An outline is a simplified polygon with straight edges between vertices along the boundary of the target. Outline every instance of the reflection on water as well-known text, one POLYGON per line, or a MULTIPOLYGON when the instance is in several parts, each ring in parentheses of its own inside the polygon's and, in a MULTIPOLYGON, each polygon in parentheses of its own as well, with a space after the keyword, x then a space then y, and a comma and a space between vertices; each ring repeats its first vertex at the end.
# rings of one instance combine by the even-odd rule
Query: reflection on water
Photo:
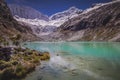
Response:
POLYGON ((72 42, 54 43, 47 43, 34 42, 30 43, 26 43, 28 44, 24 46, 41 51, 48 51, 51 53, 51 57, 50 61, 46 62, 42 62, 42 64, 36 68, 36 71, 27 76, 25 80, 120 80, 120 48, 120 43, 108 43, 102 42, 104 43, 90 42, 72 42))

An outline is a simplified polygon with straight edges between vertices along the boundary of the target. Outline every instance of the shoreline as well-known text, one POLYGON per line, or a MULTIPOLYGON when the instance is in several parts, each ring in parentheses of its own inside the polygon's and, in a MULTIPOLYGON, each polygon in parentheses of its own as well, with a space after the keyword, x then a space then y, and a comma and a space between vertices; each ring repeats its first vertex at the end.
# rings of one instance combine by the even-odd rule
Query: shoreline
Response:
POLYGON ((0 54, 1 52, 0 59, 0 80, 19 80, 25 78, 27 75, 28 74, 34 71, 37 65, 40 65, 40 62, 45 60, 49 60, 50 59, 50 55, 49 52, 39 52, 35 50, 33 50, 26 48, 25 49, 18 47, 12 48, 14 47, 2 47, 4 48, 0 48, 0 54), (7 55, 5 54, 8 53, 7 55), (7 50, 8 49, 10 50, 7 50))

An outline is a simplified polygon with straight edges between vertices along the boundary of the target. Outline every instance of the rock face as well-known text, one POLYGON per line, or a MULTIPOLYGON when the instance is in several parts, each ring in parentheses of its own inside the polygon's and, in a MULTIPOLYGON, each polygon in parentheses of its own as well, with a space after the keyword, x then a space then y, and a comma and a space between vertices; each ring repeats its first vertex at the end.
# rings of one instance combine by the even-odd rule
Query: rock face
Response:
POLYGON ((16 20, 14 20, 7 5, 4 0, 0 0, 0 37, 4 38, 8 38, 13 35, 16 34, 21 34, 23 39, 25 40, 32 39, 34 36, 34 38, 37 36, 33 35, 33 34, 31 29, 26 26, 22 26, 19 24, 18 23, 16 20))
POLYGON ((69 8, 69 9, 62 12, 61 12, 54 14, 51 16, 49 18, 37 11, 29 7, 25 6, 9 4, 10 9, 14 17, 14 19, 15 19, 22 25, 27 26, 31 28, 33 33, 37 36, 40 37, 45 35, 45 36, 55 31, 56 31, 57 27, 58 27, 63 24, 63 23, 69 19, 70 19, 75 16, 77 16, 83 11, 78 9, 79 8, 73 7, 69 8), (36 14, 38 13, 43 16, 45 17, 42 17, 38 18, 36 14), (33 18, 32 20, 31 17, 27 17, 30 16, 30 15, 34 16, 36 19, 33 18), (30 11, 31 9, 32 14, 25 14, 30 11), (24 16, 24 17, 22 16, 23 14, 24 16), (22 9, 22 13, 21 11, 22 9))
MULTIPOLYGON (((84 11, 78 16, 73 18, 66 22, 58 28, 58 32, 56 33, 60 32, 58 33, 61 35, 57 36, 58 41, 59 40, 63 39, 61 40, 74 41, 120 41, 120 9, 119 11, 120 7, 120 1, 119 0, 115 1, 103 4, 97 4, 90 8, 84 11)), ((55 38, 56 40, 56 37, 55 38)))
MULTIPOLYGON (((119 11, 120 5, 120 1, 118 0, 113 0, 112 2, 101 4, 103 3, 93 5, 92 7, 87 9, 83 11, 74 7, 69 8, 69 9, 62 12, 59 12, 50 16, 48 22, 47 20, 43 18, 37 19, 30 19, 26 14, 27 10, 25 8, 23 11, 25 18, 20 18, 22 17, 18 15, 19 17, 17 18, 16 16, 15 18, 19 23, 25 26, 28 26, 30 30, 31 28, 33 33, 37 36, 41 38, 42 38, 43 41, 120 41, 120 9, 119 11), (24 11, 25 9, 26 11, 24 11)), ((13 11, 12 11, 14 7, 11 7, 11 10, 13 14, 17 12, 16 11, 15 9, 15 12, 13 11)), ((34 12, 36 17, 36 10, 35 12, 34 12)), ((20 9, 19 10, 22 8, 19 6, 20 9)), ((35 10, 31 10, 33 11, 35 10)))
POLYGON ((28 74, 34 71, 36 67, 36 66, 40 65, 41 61, 45 61, 50 59, 50 53, 48 52, 40 52, 35 50, 31 50, 27 48, 21 48, 6 47, 4 48, 0 48, 0 80, 18 80, 19 77, 19 80, 21 80, 27 76, 27 74, 28 74))
POLYGON ((30 7, 26 6, 18 5, 14 4, 10 4, 8 5, 11 11, 13 16, 17 15, 18 16, 22 18, 31 19, 36 19, 36 18, 47 21, 49 20, 48 16, 44 15, 38 11, 30 7))
POLYGON ((59 13, 54 14, 49 18, 52 20, 56 20, 61 18, 68 17, 68 18, 74 15, 78 15, 78 14, 82 13, 82 10, 79 9, 75 7, 70 7, 69 9, 62 12, 57 12, 59 13))

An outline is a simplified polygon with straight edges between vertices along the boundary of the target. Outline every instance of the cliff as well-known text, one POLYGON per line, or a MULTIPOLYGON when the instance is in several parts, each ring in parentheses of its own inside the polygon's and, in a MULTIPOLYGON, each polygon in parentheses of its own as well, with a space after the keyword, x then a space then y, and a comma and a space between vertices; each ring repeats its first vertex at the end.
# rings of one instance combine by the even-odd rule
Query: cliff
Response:
POLYGON ((66 22, 58 28, 59 36, 54 38, 57 38, 58 40, 62 39, 60 40, 73 41, 120 41, 120 9, 119 11, 120 7, 120 1, 118 0, 119 1, 114 1, 107 3, 101 4, 97 4, 88 9, 84 11, 78 16, 73 18, 66 22))
POLYGON ((21 34, 23 40, 30 40, 37 39, 35 35, 33 35, 32 31, 29 27, 25 26, 21 26, 16 20, 14 20, 10 11, 10 10, 4 0, 0 0, 0 37, 4 38, 9 39, 9 37, 17 34, 21 34))

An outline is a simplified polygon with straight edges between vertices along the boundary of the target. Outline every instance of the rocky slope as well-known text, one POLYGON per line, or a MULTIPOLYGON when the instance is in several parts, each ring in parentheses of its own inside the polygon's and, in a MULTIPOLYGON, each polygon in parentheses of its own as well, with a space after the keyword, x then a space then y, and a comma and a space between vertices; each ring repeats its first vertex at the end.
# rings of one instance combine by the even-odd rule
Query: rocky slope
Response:
MULTIPOLYGON (((118 0, 113 0, 112 2, 101 4, 103 3, 92 5, 92 7, 87 9, 83 11, 78 9, 74 7, 69 8, 69 9, 62 12, 59 12, 49 17, 49 21, 48 21, 41 19, 36 19, 22 18, 18 16, 14 16, 15 19, 21 24, 25 26, 31 27, 30 28, 35 35, 41 38, 42 38, 43 41, 120 41, 120 9, 119 11, 120 5, 120 1, 118 0)), ((19 8, 18 10, 20 10, 19 8)))
POLYGON ((66 18, 64 17, 69 18, 76 15, 77 17, 81 12, 82 14, 82 10, 79 9, 73 6, 74 7, 71 7, 67 10, 60 12, 57 13, 52 15, 51 17, 50 15, 50 20, 56 20, 62 18, 66 18))
POLYGON ((36 10, 30 7, 21 5, 14 4, 10 4, 8 5, 13 16, 17 15, 18 16, 22 18, 31 19, 36 19, 36 18, 47 21, 49 20, 48 16, 43 14, 36 10))
POLYGON ((14 20, 7 5, 4 0, 0 0, 0 38, 6 38, 8 40, 10 36, 12 36, 16 34, 21 34, 22 35, 22 39, 24 40, 28 40, 37 39, 35 35, 33 34, 31 29, 30 28, 26 26, 22 26, 19 24, 18 23, 15 19, 14 20))
POLYGON ((108 3, 102 4, 97 4, 88 9, 84 11, 78 16, 71 19, 66 22, 58 28, 58 32, 57 32, 53 34, 52 35, 52 39, 54 40, 58 39, 59 42, 59 40, 66 41, 120 41, 120 1, 118 0, 113 1, 108 3))
POLYGON ((50 54, 47 52, 39 52, 35 50, 33 50, 26 48, 21 47, 20 42, 23 40, 37 40, 38 38, 34 35, 33 34, 31 29, 26 26, 22 26, 15 20, 13 18, 7 5, 4 0, 0 0, 0 80, 20 80, 27 76, 27 74, 35 70, 36 66, 39 65, 40 65, 40 61, 45 60, 49 60, 50 58, 50 54))
MULTIPOLYGON (((63 23, 69 19, 71 19, 73 17, 78 16, 81 12, 82 14, 82 10, 77 9, 79 8, 73 7, 72 7, 67 10, 54 14, 48 18, 50 19, 48 20, 47 20, 43 18, 37 18, 37 17, 34 19, 29 18, 31 17, 27 17, 27 16, 31 14, 25 14, 23 15, 25 16, 23 19, 22 16, 18 15, 21 14, 19 13, 22 8, 23 12, 22 13, 25 13, 29 11, 25 8, 27 7, 25 7, 18 5, 9 4, 9 6, 11 10, 12 14, 16 13, 16 15, 13 15, 14 19, 15 19, 22 25, 30 27, 32 30, 32 31, 36 36, 41 37, 45 36, 55 31, 57 28, 58 27, 63 24, 63 23), (16 10, 14 12, 14 9, 18 9, 16 10)), ((36 13, 36 10, 32 10, 33 13, 36 13)), ((33 16, 37 16, 33 14, 32 14, 33 16)), ((31 9, 33 8, 28 7, 31 9)), ((44 16, 43 13, 42 15, 44 16)))

